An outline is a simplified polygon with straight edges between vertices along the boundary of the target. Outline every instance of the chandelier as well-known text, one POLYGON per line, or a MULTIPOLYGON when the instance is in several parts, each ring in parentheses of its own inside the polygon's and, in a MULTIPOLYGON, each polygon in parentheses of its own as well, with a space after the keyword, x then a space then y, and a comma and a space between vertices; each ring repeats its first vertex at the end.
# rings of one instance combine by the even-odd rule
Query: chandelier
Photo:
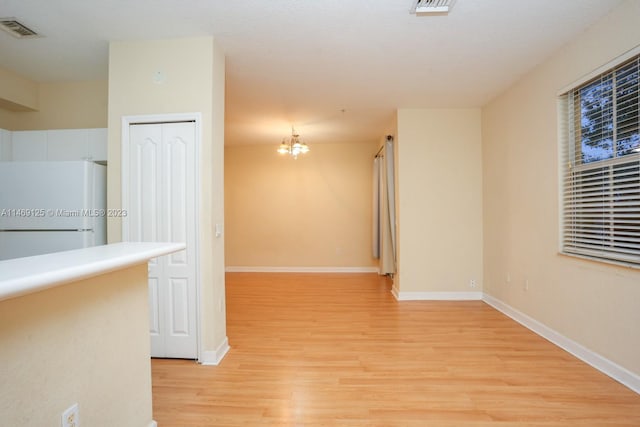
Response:
POLYGON ((277 151, 281 154, 287 154, 291 155, 295 159, 297 159, 298 155, 306 153, 309 151, 309 147, 305 143, 300 140, 300 135, 296 133, 292 126, 292 134, 290 138, 284 138, 277 151))

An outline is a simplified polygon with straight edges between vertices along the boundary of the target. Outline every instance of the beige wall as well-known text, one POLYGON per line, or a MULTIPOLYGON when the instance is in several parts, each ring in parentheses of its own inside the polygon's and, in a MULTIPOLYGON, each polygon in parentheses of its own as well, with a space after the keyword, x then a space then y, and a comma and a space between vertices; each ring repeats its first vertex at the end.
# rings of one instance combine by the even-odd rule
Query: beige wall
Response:
POLYGON ((8 69, 0 68, 0 107, 12 111, 28 111, 38 109, 38 102, 37 83, 23 77, 8 69))
POLYGON ((0 129, 11 130, 13 130, 13 127, 14 117, 16 113, 5 109, 0 108, 0 129))
MULTIPOLYGON (((134 42, 114 42, 110 44, 109 75, 109 106, 108 123, 109 145, 108 178, 108 204, 110 208, 119 208, 121 204, 121 120, 123 116, 136 115, 198 112, 202 113, 202 143, 200 151, 200 173, 201 187, 199 220, 200 234, 199 238, 201 295, 202 351, 214 351, 226 338, 224 294, 224 237, 213 238, 214 223, 223 224, 224 218, 223 172, 224 92, 224 56, 211 37, 181 39, 134 42), (163 72, 164 80, 156 84, 154 77, 158 71, 163 72)), ((119 218, 110 218, 108 225, 108 242, 121 241, 121 222, 119 218)))
POLYGON ((38 83, 25 78, 8 70, 0 68, 0 128, 14 131, 21 130, 67 129, 86 128, 103 128, 107 126, 107 81, 56 82, 48 83, 38 83))
POLYGON ((640 308, 640 271, 559 255, 559 202, 557 112, 556 101, 559 90, 640 43, 640 1, 628 1, 530 73, 514 86, 483 109, 484 253, 485 291, 573 340, 640 375, 640 308), (529 283, 528 292, 523 288, 526 279, 529 283))
POLYGON ((400 292, 457 292, 478 291, 482 290, 482 182, 481 159, 481 114, 479 109, 399 109, 397 120, 397 136, 398 240, 399 265, 394 287, 400 292), (478 285, 473 289, 468 286, 472 278, 478 285))
POLYGON ((84 81, 82 82, 52 83, 41 83, 37 85, 38 91, 38 110, 33 112, 13 112, 12 130, 76 129, 81 128, 107 128, 107 104, 108 86, 107 81, 84 81))
POLYGON ((82 425, 96 427, 128 426, 147 427, 152 419, 152 406, 148 327, 147 268, 144 264, 28 295, 0 302, 0 423, 4 426, 38 427, 60 425, 62 412, 74 403, 79 403, 79 413, 82 425))
POLYGON ((225 257, 227 266, 244 267, 371 267, 378 265, 371 255, 372 223, 372 161, 378 147, 377 142, 345 144, 324 143, 315 145, 309 142, 311 152, 296 159, 276 153, 278 140, 272 145, 253 145, 229 146, 225 148, 225 212, 227 236, 225 257))

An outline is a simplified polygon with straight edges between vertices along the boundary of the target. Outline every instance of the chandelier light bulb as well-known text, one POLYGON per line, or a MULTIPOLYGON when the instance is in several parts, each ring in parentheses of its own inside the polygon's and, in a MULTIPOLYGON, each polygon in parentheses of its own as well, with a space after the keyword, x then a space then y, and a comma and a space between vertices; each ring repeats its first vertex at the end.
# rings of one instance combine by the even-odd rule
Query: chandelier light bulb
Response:
POLYGON ((307 153, 310 151, 308 146, 303 142, 300 141, 300 136, 295 131, 292 126, 292 133, 290 138, 284 138, 277 151, 278 153, 283 154, 289 154, 295 159, 297 159, 298 155, 307 153))
POLYGON ((289 153, 289 147, 286 143, 284 139, 277 151, 277 152, 281 154, 285 154, 289 153))

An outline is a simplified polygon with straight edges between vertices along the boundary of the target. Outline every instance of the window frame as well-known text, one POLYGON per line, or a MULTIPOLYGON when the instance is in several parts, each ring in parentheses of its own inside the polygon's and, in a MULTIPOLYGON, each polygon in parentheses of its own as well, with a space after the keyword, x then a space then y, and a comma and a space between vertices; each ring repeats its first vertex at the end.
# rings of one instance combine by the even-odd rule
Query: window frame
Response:
MULTIPOLYGON (((558 99, 559 171, 559 253, 564 255, 635 268, 640 268, 640 247, 628 249, 620 246, 620 241, 625 242, 629 226, 632 230, 629 246, 640 245, 634 239, 640 238, 640 223, 633 225, 636 213, 640 222, 640 207, 638 201, 640 190, 640 173, 636 184, 636 169, 640 168, 640 152, 618 155, 619 148, 617 143, 616 122, 620 119, 616 112, 617 105, 616 92, 618 88, 615 73, 635 61, 640 69, 640 45, 561 90, 558 99), (583 161, 582 155, 583 151, 581 132, 572 133, 572 128, 580 129, 580 125, 575 125, 576 113, 581 124, 583 116, 582 103, 574 103, 573 96, 590 85, 599 78, 606 78, 610 75, 613 82, 612 91, 613 112, 612 157, 598 160, 583 161), (623 169, 630 170, 631 178, 632 217, 628 222, 624 220, 624 214, 619 214, 624 202, 620 201, 616 204, 615 198, 619 198, 620 185, 615 180, 625 173, 623 169), (591 216, 585 213, 589 208, 591 193, 586 188, 600 184, 601 188, 598 192, 602 199, 597 204, 603 215, 598 219, 594 219, 593 224, 583 221, 591 216), (604 213, 607 209, 603 207, 609 200, 613 204, 608 216, 604 213), (593 179, 601 173, 601 181, 593 179), (607 240, 611 243, 607 249, 605 244, 607 240), (579 162, 576 153, 581 153, 579 162), (590 240, 595 235, 601 237, 590 240), (609 232, 604 232, 608 226, 609 232)), ((640 81, 634 87, 640 96, 640 81)), ((640 111, 640 98, 637 106, 640 111)))

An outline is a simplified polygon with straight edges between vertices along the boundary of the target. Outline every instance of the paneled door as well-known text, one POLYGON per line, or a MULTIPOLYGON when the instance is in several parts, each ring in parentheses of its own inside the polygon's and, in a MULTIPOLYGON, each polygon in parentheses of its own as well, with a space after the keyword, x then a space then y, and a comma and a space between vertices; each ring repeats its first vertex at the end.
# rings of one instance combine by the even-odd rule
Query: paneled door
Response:
POLYGON ((127 201, 127 226, 125 230, 125 240, 147 242, 161 241, 186 243, 186 250, 154 259, 149 262, 149 294, 151 349, 151 357, 182 358, 197 359, 197 282, 196 269, 197 265, 196 238, 196 150, 195 122, 133 124, 129 126, 128 157, 128 178, 127 201))

